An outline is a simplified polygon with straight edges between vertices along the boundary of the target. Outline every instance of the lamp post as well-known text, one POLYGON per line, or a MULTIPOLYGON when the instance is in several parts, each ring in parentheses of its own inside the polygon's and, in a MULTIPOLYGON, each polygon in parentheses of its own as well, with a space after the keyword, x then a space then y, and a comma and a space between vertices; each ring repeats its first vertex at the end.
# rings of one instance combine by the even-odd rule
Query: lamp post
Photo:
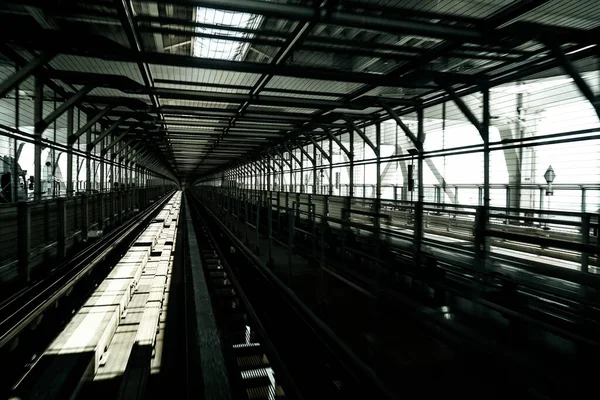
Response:
MULTIPOLYGON (((546 190, 546 195, 548 198, 547 205, 548 215, 548 219, 550 219, 550 213, 549 215, 550 207, 550 198, 553 194, 552 184, 556 177, 556 175, 551 165, 550 165, 546 171, 544 175, 544 179, 545 179, 548 185, 548 187, 546 190)), ((544 229, 547 230, 549 229, 547 221, 544 229)))

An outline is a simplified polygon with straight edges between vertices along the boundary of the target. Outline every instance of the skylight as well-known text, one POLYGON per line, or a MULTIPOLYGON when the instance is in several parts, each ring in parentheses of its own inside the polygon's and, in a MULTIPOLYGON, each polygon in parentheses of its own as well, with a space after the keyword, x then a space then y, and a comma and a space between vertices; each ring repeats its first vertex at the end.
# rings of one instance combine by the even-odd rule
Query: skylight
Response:
MULTIPOLYGON (((227 40, 211 38, 195 37, 194 40, 193 55, 197 57, 230 60, 241 60, 244 56, 250 43, 231 40, 227 40)), ((202 7, 198 7, 196 11, 196 23, 215 25, 225 28, 229 27, 251 29, 257 29, 261 22, 263 17, 259 15, 237 12, 217 10, 202 7)), ((234 38, 251 37, 253 36, 246 33, 210 28, 205 28, 197 27, 195 31, 207 34, 214 35, 228 36, 234 38)))

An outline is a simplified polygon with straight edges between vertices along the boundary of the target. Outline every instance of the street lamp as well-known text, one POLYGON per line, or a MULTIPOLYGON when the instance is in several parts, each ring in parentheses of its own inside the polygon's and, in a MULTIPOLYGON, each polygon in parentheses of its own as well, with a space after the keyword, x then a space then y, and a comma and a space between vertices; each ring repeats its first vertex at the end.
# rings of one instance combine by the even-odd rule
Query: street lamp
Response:
POLYGON ((548 196, 552 196, 553 194, 552 184, 556 176, 556 175, 551 165, 550 165, 546 171, 544 175, 544 177, 548 185, 548 187, 546 191, 546 195, 548 196))
MULTIPOLYGON (((553 193, 552 184, 556 177, 556 175, 551 165, 550 165, 546 171, 544 175, 544 179, 545 179, 548 185, 548 187, 546 191, 546 196, 548 196, 547 209, 548 211, 547 218, 550 219, 550 213, 549 215, 550 207, 550 197, 548 197, 553 195, 553 193)), ((549 229, 547 221, 543 229, 547 230, 549 229)))

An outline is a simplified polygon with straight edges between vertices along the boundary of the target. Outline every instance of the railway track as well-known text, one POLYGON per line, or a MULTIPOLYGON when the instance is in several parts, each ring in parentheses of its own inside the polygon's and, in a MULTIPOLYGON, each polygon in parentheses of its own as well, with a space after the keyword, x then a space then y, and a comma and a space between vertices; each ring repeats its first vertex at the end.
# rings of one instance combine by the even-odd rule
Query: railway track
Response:
MULTIPOLYGON (((313 268, 315 277, 324 273, 393 308, 414 310, 412 321, 452 347, 468 353, 475 351, 481 365, 492 359, 512 370, 515 381, 534 398, 562 398, 564 386, 572 385, 582 388, 590 381, 589 370, 582 366, 598 358, 599 343, 596 334, 600 317, 597 300, 598 276, 516 257, 492 253, 484 269, 478 264, 473 246, 461 246, 451 242, 435 240, 426 235, 422 242, 422 264, 415 265, 412 231, 407 234, 383 226, 377 231, 387 239, 384 246, 377 242, 374 224, 367 220, 346 222, 330 223, 325 231, 311 209, 300 203, 306 209, 282 208, 266 204, 261 207, 243 199, 226 199, 220 203, 218 197, 200 188, 199 192, 217 215, 249 241, 248 245, 254 249, 254 241, 261 237, 260 248, 269 253, 268 246, 282 246, 290 258, 303 259, 313 268), (564 382, 561 388, 556 382, 564 382)), ((278 270, 282 277, 285 273, 286 260, 280 257, 278 270)))
POLYGON ((45 278, 22 290, 4 301, 0 306, 0 353, 2 357, 2 378, 0 393, 6 391, 12 386, 16 387, 24 380, 18 376, 27 376, 39 363, 42 354, 54 337, 67 322, 76 309, 83 304, 94 286, 101 282, 109 269, 131 245, 141 230, 159 211, 172 195, 165 195, 148 209, 105 236, 95 244, 87 248, 66 263, 56 268, 45 278))
POLYGON ((374 373, 339 340, 328 327, 307 308, 290 289, 286 286, 234 237, 230 235, 221 223, 190 193, 188 197, 200 226, 198 237, 209 279, 214 303, 219 309, 218 315, 227 342, 226 348, 230 349, 234 359, 233 375, 249 399, 264 398, 347 399, 357 398, 386 399, 392 397, 374 373))

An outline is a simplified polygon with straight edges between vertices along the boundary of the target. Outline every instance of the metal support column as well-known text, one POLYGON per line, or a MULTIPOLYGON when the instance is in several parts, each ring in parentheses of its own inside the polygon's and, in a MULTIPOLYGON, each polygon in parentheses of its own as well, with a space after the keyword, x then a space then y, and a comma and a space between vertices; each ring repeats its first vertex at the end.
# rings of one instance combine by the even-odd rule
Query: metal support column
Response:
MULTIPOLYGON (((481 127, 481 135, 484 142, 484 199, 483 203, 484 211, 484 229, 487 229, 489 218, 490 196, 490 158, 489 137, 490 115, 490 97, 489 86, 482 89, 483 97, 483 115, 481 127)), ((489 249, 489 244, 487 239, 487 235, 484 231, 483 243, 484 249, 484 256, 486 256, 489 249)))
POLYGON ((328 195, 331 196, 333 195, 333 184, 334 186, 333 179, 333 141, 332 137, 329 137, 329 152, 330 156, 329 171, 329 180, 328 195))
MULTIPOLYGON (((20 153, 18 142, 16 138, 13 141, 13 153, 12 170, 14 171, 12 175, 13 188, 12 193, 12 197, 11 201, 17 203, 19 195, 18 190, 19 192, 20 179, 18 171, 18 161, 20 153)), ((14 125, 16 129, 19 129, 20 123, 20 109, 19 86, 17 85, 14 92, 15 102, 15 106, 14 125)), ((26 191, 27 183, 23 181, 24 191, 24 199, 26 199, 26 191)), ((27 177, 23 176, 23 180, 27 177)))
POLYGON ((421 265, 422 253, 423 229, 423 215, 424 189, 423 185, 424 181, 423 172, 423 157, 424 131, 424 111, 422 107, 417 108, 418 128, 417 137, 418 165, 418 199, 415 208, 414 236, 415 252, 415 261, 418 267, 421 265))
POLYGON ((349 178, 349 190, 348 197, 352 198, 354 195, 354 133, 350 129, 349 134, 350 141, 349 158, 350 163, 349 178))
POLYGON ((39 123, 43 118, 43 98, 44 82, 39 78, 35 78, 34 107, 34 143, 35 147, 34 152, 34 201, 40 201, 42 197, 42 134, 43 132, 42 127, 39 123))

